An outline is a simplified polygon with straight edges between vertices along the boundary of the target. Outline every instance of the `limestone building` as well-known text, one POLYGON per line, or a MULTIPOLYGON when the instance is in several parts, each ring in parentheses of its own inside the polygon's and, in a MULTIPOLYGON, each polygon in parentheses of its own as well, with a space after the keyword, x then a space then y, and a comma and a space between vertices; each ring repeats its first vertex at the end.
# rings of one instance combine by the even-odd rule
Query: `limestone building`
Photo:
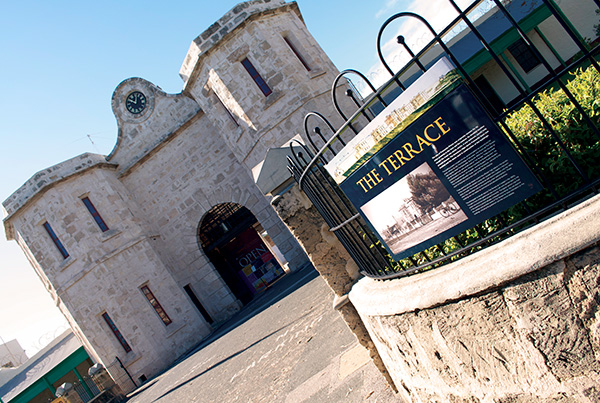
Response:
POLYGON ((332 116, 329 88, 338 72, 307 30, 296 3, 279 0, 257 0, 239 4, 193 41, 180 70, 184 90, 178 94, 166 94, 157 86, 141 78, 129 78, 117 86, 111 102, 118 125, 117 144, 108 156, 86 153, 38 172, 3 203, 7 238, 16 240, 91 357, 110 368, 118 357, 134 380, 144 380, 159 372, 209 334, 214 325, 235 313, 259 291, 287 270, 294 270, 306 264, 308 259, 256 185, 251 170, 263 160, 269 148, 281 146, 300 130, 305 114, 313 109, 332 116))

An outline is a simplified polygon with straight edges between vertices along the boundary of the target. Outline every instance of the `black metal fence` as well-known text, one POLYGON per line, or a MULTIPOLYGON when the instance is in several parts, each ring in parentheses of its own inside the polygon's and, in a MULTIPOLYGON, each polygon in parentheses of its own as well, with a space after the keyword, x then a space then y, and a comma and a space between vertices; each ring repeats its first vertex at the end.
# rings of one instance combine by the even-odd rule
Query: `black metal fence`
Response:
POLYGON ((88 375, 82 375, 83 382, 74 382, 73 386, 78 395, 84 403, 86 403, 91 400, 96 396, 100 395, 100 392, 97 386, 94 382, 88 375))
MULTIPOLYGON (((584 39, 554 0, 540 0, 528 2, 491 0, 484 19, 489 24, 505 24, 503 41, 491 39, 479 21, 470 20, 468 15, 482 9, 485 1, 474 1, 462 11, 453 0, 446 0, 457 12, 457 17, 438 33, 422 16, 409 12, 401 12, 388 19, 381 28, 377 40, 377 49, 381 62, 390 75, 390 80, 376 90, 367 77, 355 70, 342 71, 333 84, 332 99, 335 108, 346 123, 336 129, 322 114, 314 112, 307 115, 304 124, 307 145, 298 144, 304 151, 295 153, 288 166, 296 180, 366 276, 387 279, 412 274, 451 262, 515 234, 597 193, 600 182, 600 132, 599 128, 600 99, 600 71, 597 58, 600 49, 596 41, 584 39), (395 263, 323 166, 369 121, 423 71, 441 56, 446 56, 455 64, 471 90, 543 185, 544 190, 498 215, 458 235, 395 263), (410 61, 395 73, 385 59, 381 50, 381 37, 387 26, 402 18, 415 19, 426 27, 433 39, 415 53, 401 35, 396 40, 410 56, 410 61), (566 60, 535 24, 524 24, 525 18, 534 14, 560 27, 560 37, 567 37, 578 52, 566 60), (349 100, 357 109, 351 114, 343 112, 337 97, 339 82, 348 75, 355 75, 374 91, 365 99, 360 98, 350 83, 346 91, 349 100), (496 70, 517 96, 504 102, 481 73, 481 62, 485 63, 485 71, 496 70), (474 37, 481 48, 466 60, 457 53, 458 41, 474 37), (543 78, 532 84, 528 83, 525 72, 535 67, 546 70, 543 78), (526 3, 529 7, 524 18, 522 8, 526 3)), ((593 1, 600 9, 600 0, 593 1)))

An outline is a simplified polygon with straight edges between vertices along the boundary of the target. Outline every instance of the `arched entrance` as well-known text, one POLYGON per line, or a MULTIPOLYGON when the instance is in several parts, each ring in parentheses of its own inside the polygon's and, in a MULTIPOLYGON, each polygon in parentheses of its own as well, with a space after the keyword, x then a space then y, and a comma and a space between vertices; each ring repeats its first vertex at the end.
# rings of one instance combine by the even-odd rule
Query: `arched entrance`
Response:
POLYGON ((225 203, 214 206, 206 213, 198 228, 198 237, 200 245, 234 295, 244 304, 248 303, 257 293, 261 292, 284 273, 279 263, 272 252, 269 238, 264 239, 260 236, 264 231, 253 214, 246 208, 236 203, 225 203))

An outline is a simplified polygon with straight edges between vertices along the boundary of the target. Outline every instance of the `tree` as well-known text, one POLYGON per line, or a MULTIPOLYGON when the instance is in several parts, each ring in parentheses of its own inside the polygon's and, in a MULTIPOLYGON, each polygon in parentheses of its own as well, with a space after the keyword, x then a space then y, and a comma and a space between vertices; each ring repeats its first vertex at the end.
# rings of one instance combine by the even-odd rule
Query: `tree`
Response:
POLYGON ((409 175, 407 179, 408 183, 414 202, 418 205, 420 210, 423 214, 439 205, 450 197, 449 193, 437 176, 432 172, 424 174, 417 174, 409 175))

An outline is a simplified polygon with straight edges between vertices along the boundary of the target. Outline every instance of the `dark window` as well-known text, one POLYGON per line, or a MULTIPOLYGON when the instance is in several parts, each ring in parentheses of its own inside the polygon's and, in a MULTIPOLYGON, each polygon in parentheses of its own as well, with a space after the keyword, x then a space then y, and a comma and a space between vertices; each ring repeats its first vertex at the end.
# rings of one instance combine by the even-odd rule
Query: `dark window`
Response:
POLYGON ((226 112, 231 120, 233 121, 236 126, 240 126, 239 125, 237 121, 231 112, 225 105, 217 94, 215 93, 214 95, 218 102, 221 106, 226 112))
POLYGON ((250 75, 261 90, 265 96, 267 96, 272 93, 271 89, 257 71, 253 65, 247 57, 241 61, 242 64, 250 75))
POLYGON ((102 316, 112 331, 115 336, 126 352, 131 352, 132 350, 131 348, 125 339, 108 314, 108 313, 104 312, 102 316))
POLYGON ((485 97, 489 103, 488 107, 491 106, 492 110, 490 111, 491 115, 496 116, 502 113, 503 110, 506 106, 497 94, 491 85, 483 75, 482 75, 475 79, 474 78, 474 82, 485 97))
POLYGON ((299 52, 288 37, 283 37, 284 40, 301 63, 305 68, 307 71, 311 71, 310 67, 306 61, 299 52))
POLYGON ((96 209, 88 197, 86 197, 82 199, 82 201, 87 208, 90 213, 102 231, 105 232, 109 229, 96 209))
POLYGON ((171 319, 169 317, 155 297, 151 291, 148 286, 141 286, 141 290, 151 305, 157 313, 165 325, 168 325, 172 323, 171 319))
POLYGON ((68 253, 58 237, 57 236, 48 222, 45 222, 43 225, 45 229, 51 238, 57 248, 60 252, 64 259, 68 258, 69 257, 69 253, 68 253))
POLYGON ((524 40, 520 38, 515 42, 507 48, 524 71, 525 73, 529 73, 531 71, 536 67, 541 64, 539 59, 529 47, 524 40))
POLYGON ((200 302, 195 294, 191 288, 191 284, 189 284, 183 287, 185 291, 188 295, 192 301, 193 303, 200 312, 206 321, 211 325, 214 321, 212 318, 200 302))

